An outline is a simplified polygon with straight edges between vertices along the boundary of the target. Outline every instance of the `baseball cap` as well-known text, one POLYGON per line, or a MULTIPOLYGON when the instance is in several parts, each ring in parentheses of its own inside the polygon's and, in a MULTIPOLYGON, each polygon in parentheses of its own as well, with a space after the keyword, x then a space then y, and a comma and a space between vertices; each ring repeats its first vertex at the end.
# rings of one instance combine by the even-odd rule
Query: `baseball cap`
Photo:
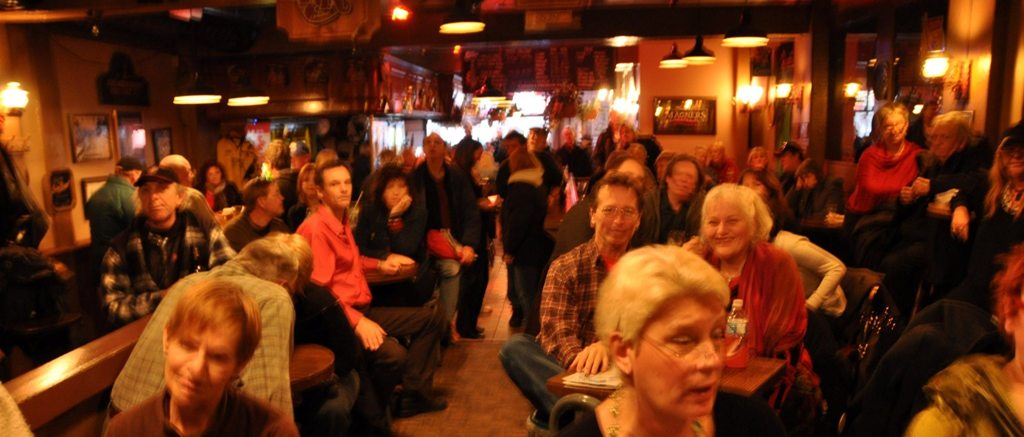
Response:
POLYGON ((117 162, 115 165, 125 171, 129 171, 133 170, 144 171, 145 169, 144 165, 140 161, 135 158, 131 157, 124 157, 117 162))
POLYGON ((135 184, 136 187, 140 187, 148 182, 173 183, 180 183, 179 179, 176 173, 169 169, 155 166, 148 169, 138 180, 135 184))
POLYGON ((803 157, 804 153, 803 149, 796 145, 791 142, 784 142, 783 147, 775 151, 773 155, 778 156, 788 152, 797 154, 798 156, 803 157))

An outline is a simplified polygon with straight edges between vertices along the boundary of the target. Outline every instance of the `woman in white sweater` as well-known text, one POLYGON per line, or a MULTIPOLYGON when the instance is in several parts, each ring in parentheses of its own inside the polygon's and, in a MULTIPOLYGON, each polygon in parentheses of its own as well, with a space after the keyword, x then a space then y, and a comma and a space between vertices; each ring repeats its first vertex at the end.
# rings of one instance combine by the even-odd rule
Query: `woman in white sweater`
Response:
POLYGON ((830 317, 839 317, 846 308, 846 298, 840 283, 846 272, 846 267, 838 258, 810 241, 806 237, 784 230, 783 221, 792 220, 792 215, 782 196, 781 184, 771 172, 747 170, 740 176, 740 184, 751 188, 760 194, 769 206, 777 225, 772 230, 772 243, 789 253, 795 260, 801 275, 806 296, 806 304, 809 310, 818 311, 830 317))

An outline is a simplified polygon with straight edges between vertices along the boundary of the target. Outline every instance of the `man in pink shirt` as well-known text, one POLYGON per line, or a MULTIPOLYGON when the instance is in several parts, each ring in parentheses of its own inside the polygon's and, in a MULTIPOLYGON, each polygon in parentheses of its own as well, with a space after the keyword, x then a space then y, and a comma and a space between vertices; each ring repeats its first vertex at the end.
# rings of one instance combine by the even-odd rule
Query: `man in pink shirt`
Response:
POLYGON ((331 160, 318 168, 315 177, 318 195, 322 202, 322 207, 304 221, 296 232, 309 241, 314 259, 311 281, 328 289, 342 305, 349 321, 367 353, 375 390, 381 399, 388 399, 399 381, 404 385, 399 410, 393 413, 398 417, 409 417, 420 413, 444 410, 448 405, 443 399, 430 397, 432 378, 437 365, 443 321, 439 313, 423 308, 371 307, 372 297, 363 272, 367 269, 387 274, 397 274, 404 257, 392 254, 384 260, 360 256, 348 219, 348 213, 352 192, 351 172, 346 164, 331 160), (407 337, 411 339, 407 351, 394 337, 407 337))

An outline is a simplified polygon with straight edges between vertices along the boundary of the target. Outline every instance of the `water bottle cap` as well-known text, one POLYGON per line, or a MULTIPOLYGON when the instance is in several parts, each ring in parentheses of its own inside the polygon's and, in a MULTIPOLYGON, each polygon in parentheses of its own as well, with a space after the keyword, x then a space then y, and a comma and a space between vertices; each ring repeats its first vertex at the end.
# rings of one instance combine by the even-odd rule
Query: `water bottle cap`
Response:
POLYGON ((743 307, 743 300, 741 299, 734 299, 733 302, 732 306, 733 310, 742 309, 743 307))

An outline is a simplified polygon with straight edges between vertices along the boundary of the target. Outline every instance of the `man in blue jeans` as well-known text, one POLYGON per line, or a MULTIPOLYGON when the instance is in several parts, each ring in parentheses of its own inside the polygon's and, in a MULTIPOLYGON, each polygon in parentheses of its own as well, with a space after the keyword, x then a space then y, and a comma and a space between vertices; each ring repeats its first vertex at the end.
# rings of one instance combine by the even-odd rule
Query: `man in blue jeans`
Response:
POLYGON ((598 290, 608 272, 625 252, 634 233, 639 225, 643 199, 640 181, 622 172, 612 172, 603 178, 595 188, 596 201, 591 204, 590 219, 595 232, 593 238, 556 259, 550 267, 542 293, 541 315, 541 331, 537 338, 524 334, 513 335, 501 348, 499 356, 507 374, 537 410, 535 421, 546 423, 557 398, 546 390, 546 380, 568 369, 589 374, 601 373, 610 367, 607 350, 598 339, 593 322, 598 290))

